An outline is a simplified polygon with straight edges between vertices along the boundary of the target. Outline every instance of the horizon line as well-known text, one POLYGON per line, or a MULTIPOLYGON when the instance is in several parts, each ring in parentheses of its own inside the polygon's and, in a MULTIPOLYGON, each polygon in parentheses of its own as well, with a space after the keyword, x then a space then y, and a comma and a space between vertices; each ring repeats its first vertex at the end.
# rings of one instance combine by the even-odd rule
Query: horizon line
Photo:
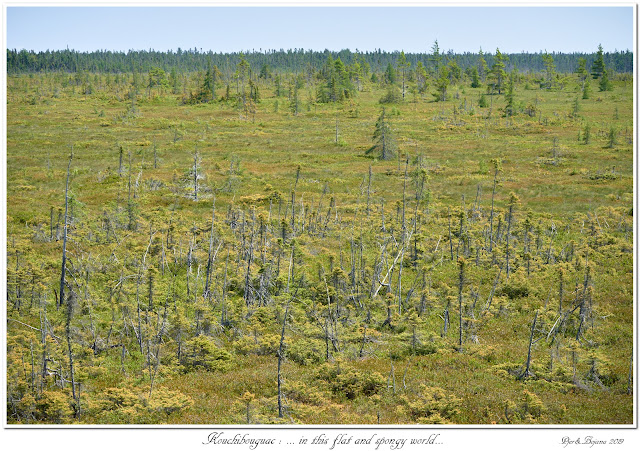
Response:
MULTIPOLYGON (((7 51, 13 51, 20 52, 24 51, 36 53, 57 52, 67 51, 81 53, 109 52, 118 53, 143 52, 176 53, 180 50, 181 52, 186 53, 196 50, 196 53, 203 54, 266 54, 270 52, 282 52, 297 51, 323 53, 327 52, 336 53, 347 51, 353 53, 400 53, 404 51, 403 49, 386 50, 381 48, 365 50, 345 48, 338 50, 325 48, 321 50, 309 48, 299 48, 261 49, 258 51, 251 49, 227 51, 216 51, 212 49, 195 48, 183 48, 160 50, 152 48, 147 49, 137 48, 133 48, 125 50, 100 48, 92 50, 79 50, 67 47, 63 48, 40 50, 21 48, 6 48, 7 51)), ((596 54, 597 50, 588 52, 580 50, 566 51, 549 51, 545 49, 536 51, 524 50, 517 52, 500 52, 506 54, 574 54, 578 53, 585 54, 596 54)), ((466 54, 478 54, 480 51, 456 51, 452 49, 449 49, 440 51, 440 55, 445 56, 452 53, 455 55, 466 54)), ((633 49, 616 49, 612 51, 604 51, 604 54, 633 52, 633 49)), ((420 55, 433 53, 426 51, 422 52, 418 51, 406 51, 405 54, 415 54, 420 55)), ((485 51, 480 48, 484 55, 495 55, 495 53, 490 51, 485 51)))

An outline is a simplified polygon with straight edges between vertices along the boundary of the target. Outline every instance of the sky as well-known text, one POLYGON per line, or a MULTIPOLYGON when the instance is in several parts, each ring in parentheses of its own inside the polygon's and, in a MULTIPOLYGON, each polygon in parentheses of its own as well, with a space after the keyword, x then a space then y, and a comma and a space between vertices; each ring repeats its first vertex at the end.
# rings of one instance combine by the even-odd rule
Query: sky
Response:
POLYGON ((442 51, 452 50, 456 53, 484 51, 493 52, 498 46, 502 52, 595 52, 600 43, 606 51, 633 50, 633 6, 603 7, 544 7, 540 6, 482 7, 376 7, 368 6, 346 7, 219 7, 185 7, 163 6, 123 7, 68 6, 44 7, 8 6, 6 10, 6 48, 42 51, 70 48, 80 51, 107 50, 119 51, 152 49, 160 51, 197 48, 205 51, 224 52, 274 49, 351 50, 371 51, 379 48, 386 51, 429 52, 436 38, 442 51))

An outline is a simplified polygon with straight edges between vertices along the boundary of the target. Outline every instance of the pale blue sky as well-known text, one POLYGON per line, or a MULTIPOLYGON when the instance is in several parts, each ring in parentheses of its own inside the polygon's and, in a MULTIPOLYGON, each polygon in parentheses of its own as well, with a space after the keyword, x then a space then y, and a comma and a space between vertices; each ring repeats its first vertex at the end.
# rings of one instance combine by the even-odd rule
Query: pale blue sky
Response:
POLYGON ((428 52, 436 38, 442 50, 477 52, 480 47, 489 52, 494 52, 497 46, 506 53, 547 51, 566 52, 595 52, 600 42, 606 51, 633 49, 633 7, 330 7, 60 7, 7 7, 6 45, 8 49, 51 50, 68 48, 82 51, 103 50, 170 50, 195 48, 217 52, 299 48, 318 50, 358 49, 362 51, 380 49, 389 51, 428 52))

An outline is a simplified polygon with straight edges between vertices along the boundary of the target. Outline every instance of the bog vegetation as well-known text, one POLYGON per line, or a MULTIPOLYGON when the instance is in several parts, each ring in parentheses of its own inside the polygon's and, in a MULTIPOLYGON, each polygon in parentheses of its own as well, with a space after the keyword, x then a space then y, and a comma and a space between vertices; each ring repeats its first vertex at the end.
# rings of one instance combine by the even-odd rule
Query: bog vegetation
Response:
POLYGON ((10 423, 316 423, 631 424, 633 411, 633 186, 632 77, 607 62, 625 60, 625 55, 596 53, 574 58, 538 54, 536 66, 498 52, 467 57, 441 53, 436 43, 429 55, 326 55, 294 68, 284 56, 259 64, 241 54, 210 58, 196 68, 188 53, 142 69, 117 66, 106 54, 101 65, 80 67, 45 62, 47 56, 9 52, 7 90, 7 416, 10 423))

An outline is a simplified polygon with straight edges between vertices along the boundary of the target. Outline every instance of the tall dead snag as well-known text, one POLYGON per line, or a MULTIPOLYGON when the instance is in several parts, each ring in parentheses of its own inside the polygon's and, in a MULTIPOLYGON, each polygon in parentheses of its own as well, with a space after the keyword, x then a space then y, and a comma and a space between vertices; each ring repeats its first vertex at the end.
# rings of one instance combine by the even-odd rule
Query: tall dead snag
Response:
POLYGON ((491 161, 494 166, 494 175, 492 195, 491 202, 490 223, 489 244, 489 252, 492 252, 493 248, 493 229, 494 207, 494 201, 496 189, 498 183, 497 178, 499 172, 502 168, 500 159, 492 159, 491 161))
MULTIPOLYGON (((73 148, 72 146, 67 171, 65 194, 65 208, 63 232, 63 246, 62 263, 60 284, 59 305, 65 302, 66 268, 66 248, 68 232, 68 212, 69 198, 68 194, 69 188, 70 171, 73 155, 73 148)), ((65 329, 66 339, 68 347, 69 364, 72 389, 72 394, 74 402, 74 409, 76 416, 80 414, 80 409, 79 400, 76 393, 71 338, 71 330, 70 325, 73 312, 73 305, 75 301, 75 295, 72 290, 67 301, 67 309, 65 329)))
POLYGON ((50 208, 50 234, 49 241, 52 242, 53 240, 53 231, 54 213, 54 208, 52 205, 50 208))
POLYGON ((538 340, 534 340, 534 335, 537 319, 538 313, 537 309, 536 311, 533 322, 531 327, 527 358, 523 372, 519 375, 518 379, 526 379, 534 374, 530 371, 531 355, 532 347, 540 338, 538 340))
POLYGON ((215 212, 215 207, 216 197, 214 192, 213 204, 212 209, 212 219, 209 242, 209 247, 207 263, 204 296, 208 298, 210 297, 210 292, 209 287, 210 287, 212 267, 216 257, 218 251, 222 244, 222 240, 221 240, 214 254, 213 251, 213 238, 214 234, 215 212))
POLYGON ((491 305, 493 296, 494 296, 496 288, 498 284, 500 276, 502 271, 502 267, 500 265, 498 273, 495 279, 486 304, 484 308, 483 307, 483 311, 488 311, 491 305))
POLYGON ((283 321, 279 346, 277 353, 278 359, 277 371, 278 405, 278 417, 283 419, 284 413, 284 408, 282 402, 282 385, 281 370, 282 364, 284 357, 284 350, 285 332, 286 324, 290 302, 290 298, 286 305, 283 321))
POLYGON ((142 281, 143 265, 141 262, 138 269, 138 273, 136 277, 136 293, 137 315, 137 321, 138 325, 136 333, 140 351, 141 355, 144 355, 143 346, 143 337, 141 317, 140 292, 140 286, 142 281))
POLYGON ((156 141, 154 137, 153 146, 153 155, 154 161, 153 165, 154 169, 156 169, 158 160, 157 157, 157 150, 156 141))
MULTIPOLYGON (((372 298, 375 298, 382 287, 386 287, 388 293, 391 289, 391 280, 393 276, 392 273, 399 259, 404 256, 405 248, 403 244, 391 265, 387 273, 384 278, 380 280, 378 272, 377 282, 378 286, 374 293, 373 292, 372 298), (389 280, 389 282, 386 281, 389 280)), ((386 248, 386 243, 383 248, 381 257, 380 262, 381 266, 384 256, 384 252, 386 248)), ((412 235, 412 231, 408 236, 406 241, 410 242, 412 235)))
POLYGON ((66 302, 67 308, 65 327, 65 332, 68 349, 70 375, 72 390, 72 395, 74 403, 73 407, 76 418, 80 414, 79 391, 76 393, 76 386, 73 362, 73 358, 71 338, 71 320, 72 318, 74 305, 76 301, 75 293, 71 290, 69 297, 66 302))
POLYGON ((558 269, 559 286, 559 290, 558 295, 559 299, 558 314, 562 314, 562 308, 564 293, 564 286, 565 270, 561 265, 558 269))
MULTIPOLYGON (((396 293, 397 295, 398 313, 400 316, 402 313, 402 281, 403 263, 406 246, 405 237, 403 231, 403 237, 401 255, 398 274, 397 290, 396 293)), ((390 282, 391 284, 391 279, 390 282)))
POLYGON ((508 215, 507 220, 506 245, 506 251, 505 249, 506 259, 506 277, 508 282, 510 272, 510 232, 512 223, 513 215, 513 210, 519 201, 519 199, 515 193, 511 192, 510 194, 508 215))
POLYGON ((254 253, 255 222, 256 221, 252 221, 250 240, 246 258, 247 264, 245 276, 244 293, 244 297, 246 305, 248 309, 253 302, 254 298, 253 288, 251 282, 251 265, 253 261, 254 253))
POLYGON ((452 297, 451 296, 447 296, 447 301, 444 312, 443 313, 441 317, 443 321, 443 329, 441 333, 441 337, 445 337, 447 334, 449 326, 449 315, 450 305, 452 297))
POLYGON ((371 187, 372 169, 370 164, 368 172, 367 198, 367 200, 366 213, 368 219, 370 212, 370 197, 371 187))
POLYGON ((454 258, 453 255, 453 246, 451 228, 451 214, 450 207, 448 207, 448 232, 450 248, 450 257, 452 262, 454 258))
POLYGON ((195 148, 194 157, 193 170, 194 196, 194 200, 197 201, 198 199, 198 189, 199 167, 199 155, 197 145, 195 148))
POLYGON ((228 263, 230 251, 229 246, 225 245, 227 252, 225 262, 225 266, 223 276, 222 292, 221 307, 220 306, 221 311, 220 324, 225 326, 227 322, 226 311, 226 299, 227 289, 228 267, 228 263))
POLYGON ((459 257, 458 260, 459 271, 458 290, 459 316, 459 352, 462 352, 463 334, 463 309, 462 302, 463 298, 462 294, 464 285, 464 270, 466 262, 463 257, 459 257))
POLYGON ((466 232, 466 216, 464 204, 464 194, 462 197, 463 203, 462 207, 459 213, 459 241, 456 256, 459 256, 460 250, 460 246, 462 246, 462 250, 463 256, 467 257, 469 256, 468 251, 468 238, 466 232))
POLYGON ((131 179, 132 173, 131 174, 132 168, 132 164, 131 159, 132 161, 131 155, 131 151, 129 151, 128 156, 128 163, 129 161, 128 168, 128 202, 131 203, 132 183, 131 179))
POLYGON ((42 356, 42 368, 40 381, 39 388, 39 394, 41 394, 44 388, 46 382, 46 378, 48 374, 47 362, 49 361, 48 354, 47 340, 48 328, 47 312, 46 307, 47 302, 45 294, 41 301, 41 310, 40 317, 41 329, 40 327, 41 334, 42 356))
POLYGON ((60 284, 60 291, 58 305, 59 307, 64 301, 64 290, 65 286, 66 266, 66 249, 68 229, 68 193, 69 187, 70 169, 71 161, 72 163, 73 151, 70 156, 67 171, 65 194, 65 212, 64 216, 63 237, 62 264, 60 284))
POLYGON ((293 235, 295 236, 295 190, 294 188, 291 192, 291 230, 293 235))
POLYGON ((402 220, 403 242, 406 237, 406 218, 405 214, 406 206, 406 187, 408 171, 409 158, 407 156, 405 163, 405 167, 403 181, 402 207, 402 220))

